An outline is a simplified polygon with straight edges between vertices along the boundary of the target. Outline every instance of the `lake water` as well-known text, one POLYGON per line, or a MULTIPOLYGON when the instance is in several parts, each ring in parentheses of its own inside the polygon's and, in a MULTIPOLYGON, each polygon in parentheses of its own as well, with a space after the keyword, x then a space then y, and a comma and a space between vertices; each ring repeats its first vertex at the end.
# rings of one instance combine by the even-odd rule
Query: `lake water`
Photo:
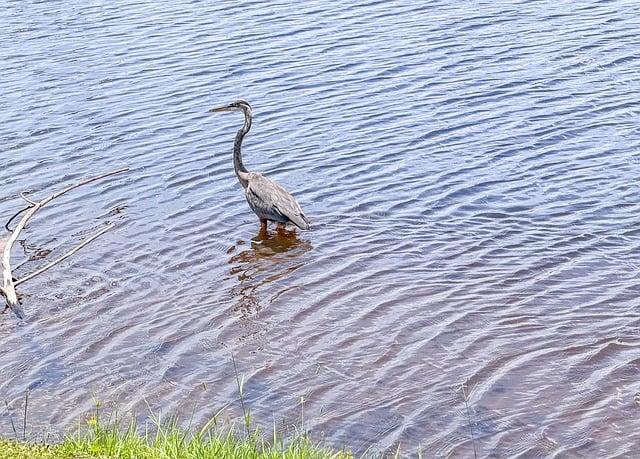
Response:
POLYGON ((12 436, 11 419, 20 424, 25 390, 29 390, 29 424, 34 432, 57 434, 73 427, 92 408, 94 395, 124 411, 177 413, 199 425, 226 405, 230 419, 240 412, 232 354, 245 381, 245 397, 256 421, 266 427, 300 425, 304 397, 304 426, 314 438, 361 453, 400 449, 408 457, 421 448, 427 456, 472 457, 472 432, 478 456, 626 456, 638 452, 640 437, 640 205, 640 2, 518 2, 390 1, 350 2, 48 1, 0 1, 0 215, 4 221, 22 206, 21 190, 38 198, 79 179, 129 165, 131 172, 83 187, 53 202, 33 219, 14 251, 17 277, 32 271, 109 222, 117 226, 64 263, 20 286, 26 318, 20 322, 11 312, 0 315, 0 400, 0 433, 12 436), (209 108, 240 98, 250 100, 256 117, 244 145, 245 165, 278 180, 294 193, 312 221, 313 231, 259 240, 257 219, 248 208, 232 169, 231 149, 242 115, 206 113, 209 108))

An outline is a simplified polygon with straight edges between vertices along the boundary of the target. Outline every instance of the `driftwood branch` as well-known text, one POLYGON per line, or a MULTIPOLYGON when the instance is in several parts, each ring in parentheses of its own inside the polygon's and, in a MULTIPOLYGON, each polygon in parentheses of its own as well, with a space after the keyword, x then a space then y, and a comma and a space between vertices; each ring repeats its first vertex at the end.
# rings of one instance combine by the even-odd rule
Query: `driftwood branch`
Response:
POLYGON ((17 286, 26 281, 31 279, 47 270, 66 259, 97 238, 114 227, 115 227, 115 224, 110 224, 105 227, 82 242, 66 253, 55 260, 47 264, 33 272, 19 279, 14 281, 14 286, 17 286))
POLYGON ((22 209, 17 212, 6 222, 5 227, 7 231, 11 233, 14 230, 11 230, 9 226, 12 221, 18 216, 29 209, 31 207, 27 207, 22 209))
POLYGON ((25 227, 27 223, 37 211, 54 199, 80 186, 129 170, 129 168, 122 168, 86 179, 71 185, 59 191, 54 193, 39 201, 34 201, 28 198, 21 192, 21 197, 28 202, 30 206, 12 217, 12 219, 24 211, 26 211, 17 225, 15 229, 11 231, 8 239, 0 240, 2 279, 2 283, 0 286, 0 292, 5 298, 6 304, 10 308, 20 317, 22 315, 19 308, 19 302, 15 288, 15 286, 40 274, 70 256, 95 239, 113 227, 113 225, 109 225, 84 241, 69 252, 59 258, 19 280, 14 280, 10 262, 10 257, 12 248, 20 233, 25 227))
POLYGON ((37 203, 33 201, 29 198, 26 196, 26 192, 21 192, 20 195, 21 198, 26 201, 29 205, 29 207, 35 206, 37 203))

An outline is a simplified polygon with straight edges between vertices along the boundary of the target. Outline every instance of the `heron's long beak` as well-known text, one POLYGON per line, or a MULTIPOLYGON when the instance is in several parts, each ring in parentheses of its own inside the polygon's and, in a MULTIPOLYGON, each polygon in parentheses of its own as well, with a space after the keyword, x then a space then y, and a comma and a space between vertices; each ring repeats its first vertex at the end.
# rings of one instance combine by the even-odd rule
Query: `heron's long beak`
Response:
POLYGON ((216 112, 231 111, 231 107, 227 105, 228 106, 222 106, 210 109, 208 112, 216 112))

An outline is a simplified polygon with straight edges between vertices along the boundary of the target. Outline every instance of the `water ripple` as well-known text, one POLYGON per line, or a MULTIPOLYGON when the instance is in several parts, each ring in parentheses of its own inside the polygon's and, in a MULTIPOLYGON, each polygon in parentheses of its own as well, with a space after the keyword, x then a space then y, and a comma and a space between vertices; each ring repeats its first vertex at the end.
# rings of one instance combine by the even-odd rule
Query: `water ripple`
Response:
MULTIPOLYGON (((18 324, 6 313, 0 321, 0 372, 0 395, 16 413, 27 388, 34 431, 71 428, 92 406, 92 393, 144 414, 147 405, 185 415, 200 423, 237 397, 230 357, 232 352, 246 377, 245 392, 257 420, 298 423, 303 395, 306 425, 314 434, 358 452, 397 449, 410 456, 420 448, 429 456, 470 456, 472 428, 479 456, 625 456, 634 454, 638 441, 634 397, 638 393, 639 253, 640 75, 636 40, 640 10, 634 2, 482 4, 474 5, 444 1, 420 5, 402 0, 288 5, 254 1, 242 4, 175 2, 145 4, 123 0, 107 4, 68 2, 8 2, 0 12, 0 63, 1 214, 9 216, 20 206, 19 191, 41 196, 74 180, 128 164, 129 175, 66 196, 34 218, 15 254, 20 274, 30 271, 108 220, 118 226, 76 257, 30 282, 22 290, 28 321, 18 324), (244 148, 246 165, 270 175, 293 190, 312 220, 314 230, 294 238, 261 238, 231 169, 232 138, 241 121, 237 116, 211 116, 205 110, 240 96, 251 101, 256 117, 244 148)), ((10 434, 9 412, 0 415, 0 433, 10 434)))

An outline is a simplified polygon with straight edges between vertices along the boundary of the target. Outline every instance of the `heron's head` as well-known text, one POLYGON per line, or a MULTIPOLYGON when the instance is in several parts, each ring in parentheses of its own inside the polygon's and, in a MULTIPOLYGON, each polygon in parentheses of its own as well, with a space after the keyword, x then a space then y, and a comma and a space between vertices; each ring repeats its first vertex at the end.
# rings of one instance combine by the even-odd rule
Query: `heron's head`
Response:
POLYGON ((250 116, 252 115, 251 107, 249 103, 243 100, 238 100, 226 105, 225 105, 207 110, 210 112, 236 111, 241 111, 250 116))

